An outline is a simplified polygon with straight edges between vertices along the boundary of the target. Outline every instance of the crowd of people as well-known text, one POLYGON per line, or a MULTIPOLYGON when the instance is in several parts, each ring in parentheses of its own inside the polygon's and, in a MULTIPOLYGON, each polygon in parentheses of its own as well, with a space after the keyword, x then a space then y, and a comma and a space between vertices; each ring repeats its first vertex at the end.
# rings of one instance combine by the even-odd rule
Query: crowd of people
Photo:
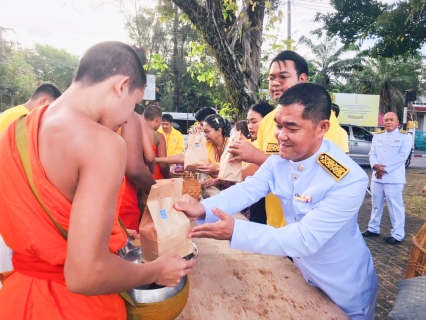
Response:
MULTIPOLYGON (((132 48, 120 42, 105 42, 91 48, 82 56, 73 83, 63 94, 52 84, 44 84, 38 88, 27 103, 4 112, 0 117, 0 176, 0 233, 9 249, 14 271, 3 273, 0 294, 0 319, 29 319, 35 316, 52 319, 126 319, 125 303, 117 293, 154 282, 159 285, 173 286, 194 267, 196 261, 186 261, 175 255, 166 254, 152 262, 136 265, 119 258, 115 253, 125 244, 127 234, 136 237, 144 201, 157 180, 172 177, 170 165, 184 163, 185 144, 182 134, 173 127, 173 117, 154 105, 147 105, 140 115, 133 110, 141 102, 146 84, 146 78, 141 62, 132 48), (21 152, 21 140, 28 144, 27 155, 21 152)), ((373 319, 378 287, 377 277, 372 258, 362 236, 378 235, 384 194, 392 203, 391 217, 394 228, 386 241, 395 243, 404 239, 403 215, 402 190, 405 180, 400 164, 407 149, 406 134, 396 130, 394 113, 385 115, 393 125, 374 137, 370 158, 373 169, 373 211, 368 230, 361 235, 357 222, 358 211, 363 201, 369 180, 364 170, 348 157, 348 137, 337 121, 338 107, 333 107, 328 93, 322 86, 308 83, 309 69, 304 58, 292 51, 282 51, 270 62, 268 81, 270 95, 278 107, 263 102, 250 106, 246 120, 235 123, 234 128, 212 108, 202 108, 195 115, 198 124, 190 130, 205 135, 209 161, 196 169, 209 178, 211 183, 217 183, 221 157, 226 152, 233 154, 232 161, 242 161, 244 180, 201 202, 185 195, 174 207, 199 223, 188 236, 230 240, 231 248, 266 254, 290 257, 309 284, 320 288, 352 319, 373 319), (235 220, 230 214, 250 207, 250 221, 235 220), (240 131, 244 139, 229 144, 231 129, 240 131)))

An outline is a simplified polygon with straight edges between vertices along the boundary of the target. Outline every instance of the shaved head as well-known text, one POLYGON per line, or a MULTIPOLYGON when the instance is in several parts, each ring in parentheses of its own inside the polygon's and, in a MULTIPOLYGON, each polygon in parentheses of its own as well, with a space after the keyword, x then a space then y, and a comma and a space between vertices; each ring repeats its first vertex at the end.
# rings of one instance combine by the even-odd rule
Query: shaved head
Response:
POLYGON ((391 132, 395 130, 398 126, 399 125, 399 121, 396 113, 394 112, 389 112, 385 114, 383 120, 385 129, 387 132, 391 132))

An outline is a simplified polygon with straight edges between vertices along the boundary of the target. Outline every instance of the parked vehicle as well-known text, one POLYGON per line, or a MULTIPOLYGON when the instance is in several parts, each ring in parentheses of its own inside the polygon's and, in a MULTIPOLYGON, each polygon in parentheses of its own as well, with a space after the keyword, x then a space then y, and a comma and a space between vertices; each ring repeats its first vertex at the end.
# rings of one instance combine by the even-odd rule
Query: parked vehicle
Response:
POLYGON ((349 156, 357 163, 361 165, 369 165, 369 153, 371 149, 371 145, 373 137, 373 134, 368 131, 362 127, 354 125, 341 124, 341 127, 348 133, 349 139, 349 156))
MULTIPOLYGON (((373 134, 364 128, 359 126, 353 125, 341 124, 341 127, 348 133, 349 139, 349 156, 357 163, 361 165, 370 165, 369 160, 369 153, 371 149, 373 134)), ((411 161, 412 149, 405 163, 405 167, 408 167, 411 161)))

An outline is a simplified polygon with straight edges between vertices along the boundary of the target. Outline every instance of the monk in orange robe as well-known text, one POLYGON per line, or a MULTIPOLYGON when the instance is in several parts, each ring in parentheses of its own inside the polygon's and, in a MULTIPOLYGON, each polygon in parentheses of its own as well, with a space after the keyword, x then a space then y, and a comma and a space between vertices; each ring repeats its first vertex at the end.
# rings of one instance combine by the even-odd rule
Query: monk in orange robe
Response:
POLYGON ((151 148, 149 139, 145 122, 141 122, 138 114, 134 113, 122 127, 119 132, 126 144, 127 150, 127 158, 125 176, 125 190, 123 194, 121 205, 119 211, 119 215, 127 229, 134 230, 138 230, 141 213, 138 204, 138 197, 137 195, 138 189, 147 194, 149 193, 151 186, 156 183, 151 174, 154 170, 155 160, 155 155, 151 148))
POLYGON ((90 48, 81 59, 75 79, 68 90, 51 105, 33 110, 24 121, 28 131, 29 154, 32 180, 44 205, 48 208, 53 219, 69 233, 66 241, 31 191, 17 148, 15 136, 16 121, 0 134, 0 214, 0 231, 6 243, 14 252, 13 260, 14 272, 6 278, 0 291, 0 319, 126 319, 125 304, 117 293, 152 282, 167 286, 175 286, 183 276, 190 272, 195 261, 186 261, 175 255, 165 255, 150 263, 134 264, 118 257, 115 253, 127 241, 124 232, 117 223, 118 201, 126 166, 126 143, 114 132, 131 116, 135 104, 142 99, 146 79, 141 62, 131 47, 119 42, 105 42, 90 48))
MULTIPOLYGON (((143 118, 145 120, 149 141, 156 158, 159 157, 167 157, 167 148, 166 141, 164 135, 157 131, 160 128, 162 119, 162 112, 160 108, 153 105, 151 105, 146 107, 144 111, 143 118)), ((156 163, 155 168, 153 175, 154 179, 157 180, 164 179, 169 177, 170 168, 168 164, 160 164, 156 163)))
POLYGON ((134 230, 139 230, 139 224, 141 215, 140 210, 138 206, 137 188, 133 182, 126 176, 125 179, 125 188, 121 200, 121 204, 119 208, 119 216, 127 229, 134 230))

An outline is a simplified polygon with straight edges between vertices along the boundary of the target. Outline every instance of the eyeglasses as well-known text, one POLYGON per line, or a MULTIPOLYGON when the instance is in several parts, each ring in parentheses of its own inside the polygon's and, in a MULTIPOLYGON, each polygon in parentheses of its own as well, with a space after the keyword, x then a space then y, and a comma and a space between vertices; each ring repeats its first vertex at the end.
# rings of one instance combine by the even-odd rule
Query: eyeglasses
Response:
POLYGON ((289 78, 293 76, 291 74, 281 73, 275 76, 273 75, 270 75, 265 79, 268 84, 274 81, 276 81, 280 83, 284 83, 288 77, 289 78))

